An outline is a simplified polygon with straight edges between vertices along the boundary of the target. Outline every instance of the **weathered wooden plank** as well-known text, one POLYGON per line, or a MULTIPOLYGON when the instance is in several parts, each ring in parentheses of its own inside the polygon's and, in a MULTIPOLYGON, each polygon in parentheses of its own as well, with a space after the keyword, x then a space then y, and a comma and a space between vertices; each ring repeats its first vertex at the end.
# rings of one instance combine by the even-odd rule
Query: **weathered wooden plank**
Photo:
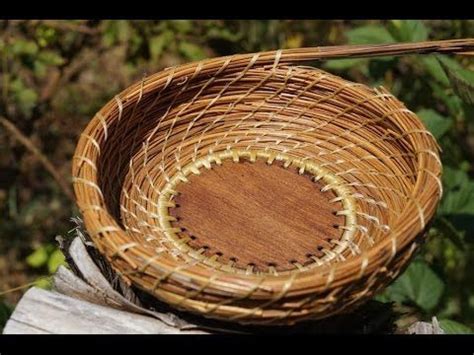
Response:
POLYGON ((68 250, 68 254, 71 258, 83 279, 78 276, 71 270, 64 267, 60 267, 54 277, 54 289, 65 295, 94 303, 127 311, 151 316, 161 321, 169 326, 179 328, 192 325, 170 313, 157 312, 143 307, 138 299, 131 289, 124 284, 121 284, 121 289, 124 294, 117 292, 112 286, 94 262, 85 245, 81 238, 76 237, 72 242, 68 250))
POLYGON ((138 333, 155 334, 206 333, 172 314, 156 312, 143 307, 137 299, 132 290, 122 286, 126 293, 122 294, 115 290, 92 259, 81 237, 76 237, 69 246, 66 252, 72 260, 76 273, 66 267, 60 267, 54 277, 54 291, 48 291, 36 288, 30 289, 22 298, 4 329, 4 334, 45 334, 49 333, 58 334, 80 333, 95 334, 138 333), (185 331, 182 326, 187 326, 185 331))
POLYGON ((444 330, 440 327, 438 321, 436 317, 433 317, 431 323, 427 322, 417 322, 413 324, 407 329, 406 334, 421 334, 425 335, 438 334, 445 334, 444 330))
POLYGON ((5 327, 4 334, 124 334, 175 334, 188 333, 200 334, 205 332, 197 330, 182 330, 167 325, 154 318, 111 308, 66 296, 59 293, 36 288, 32 288, 23 296, 5 327))

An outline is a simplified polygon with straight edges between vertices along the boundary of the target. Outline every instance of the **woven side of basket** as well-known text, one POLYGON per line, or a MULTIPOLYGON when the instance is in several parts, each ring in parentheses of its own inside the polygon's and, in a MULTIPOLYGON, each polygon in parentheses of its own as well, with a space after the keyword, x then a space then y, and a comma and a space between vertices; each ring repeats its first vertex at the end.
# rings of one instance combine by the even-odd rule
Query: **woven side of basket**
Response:
POLYGON ((403 269, 423 239, 423 234, 442 194, 441 165, 436 142, 417 117, 384 88, 372 89, 313 68, 290 65, 310 60, 355 56, 392 55, 411 53, 460 52, 474 49, 473 39, 400 45, 314 48, 276 51, 216 58, 167 69, 130 86, 103 107, 96 115, 81 135, 73 161, 74 190, 88 231, 97 246, 124 279, 175 307, 210 317, 243 323, 286 324, 309 318, 322 318, 352 309, 390 283, 403 269), (253 161, 258 158, 271 163, 279 161, 311 175, 314 180, 323 183, 322 191, 332 189, 338 197, 333 203, 345 202, 336 213, 345 216, 342 238, 307 265, 298 265, 286 272, 263 272, 249 268, 241 270, 230 264, 221 263, 218 256, 190 248, 186 236, 180 228, 175 227, 168 209, 174 207, 175 187, 205 169, 211 169, 223 159, 253 161))

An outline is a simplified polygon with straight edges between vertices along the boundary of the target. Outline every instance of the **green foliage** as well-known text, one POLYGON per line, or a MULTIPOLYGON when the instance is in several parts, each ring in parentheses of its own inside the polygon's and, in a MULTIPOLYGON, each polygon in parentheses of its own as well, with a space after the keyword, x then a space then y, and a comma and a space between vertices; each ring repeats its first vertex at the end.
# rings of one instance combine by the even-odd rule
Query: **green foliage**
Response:
POLYGON ((428 39, 428 30, 426 26, 422 21, 418 20, 392 20, 392 25, 394 35, 397 41, 402 42, 407 42, 424 41, 428 39))
POLYGON ((179 33, 185 34, 191 32, 193 28, 193 24, 192 21, 188 20, 171 20, 170 23, 171 27, 176 31, 179 33))
MULTIPOLYGON (((429 75, 430 75, 437 81, 445 86, 449 85, 449 80, 444 71, 441 65, 435 56, 424 56, 419 59, 419 60, 422 64, 429 75)), ((448 61, 449 59, 450 58, 444 56, 448 61)))
POLYGON ((195 61, 200 60, 206 58, 206 54, 205 53, 201 48, 200 46, 190 42, 181 42, 179 45, 179 50, 181 54, 190 60, 195 61))
POLYGON ((36 43, 31 41, 22 40, 18 40, 11 44, 10 50, 12 55, 16 55, 20 57, 21 58, 26 58, 35 55, 38 51, 38 47, 36 43))
POLYGON ((459 169, 454 169, 450 167, 445 167, 443 179, 446 192, 438 210, 438 214, 443 215, 468 214, 474 216, 474 180, 470 178, 466 172, 459 169))
POLYGON ((12 94, 12 96, 20 112, 26 117, 30 117, 35 106, 37 105, 38 95, 36 91, 32 89, 27 87, 21 79, 22 78, 16 78, 10 82, 9 88, 12 94))
POLYGON ((104 33, 102 39, 103 44, 108 47, 110 47, 116 44, 126 42, 129 38, 130 32, 131 30, 129 21, 123 20, 109 20, 104 23, 104 33))
POLYGON ((64 64, 65 63, 65 59, 59 54, 53 51, 47 50, 43 50, 38 54, 38 58, 37 59, 39 63, 40 61, 43 65, 50 66, 60 66, 64 64))
MULTIPOLYGON (((389 31, 384 26, 378 25, 368 25, 359 27, 358 27, 347 32, 346 35, 349 44, 359 45, 370 44, 376 44, 393 43, 395 40, 389 31)), ((364 58, 349 58, 345 59, 328 60, 324 65, 326 69, 340 71, 351 69, 355 66, 364 67, 369 63, 369 60, 364 58)), ((391 60, 391 57, 381 57, 373 60, 377 61, 382 61, 391 60)))
POLYGON ((474 334, 474 331, 469 327, 458 322, 452 320, 446 319, 442 320, 440 320, 439 323, 440 327, 444 330, 446 334, 474 334))
POLYGON ((439 303, 443 294, 445 286, 441 278, 423 261, 417 260, 412 262, 406 271, 388 288, 380 299, 386 301, 392 301, 400 303, 407 303, 415 305, 424 311, 428 312, 433 310, 439 303))
POLYGON ((211 26, 208 31, 207 33, 207 37, 212 40, 222 40, 234 43, 238 41, 242 38, 242 34, 240 33, 232 32, 229 28, 223 27, 211 26))
POLYGON ((354 44, 375 44, 390 43, 395 42, 395 40, 387 29, 381 26, 372 25, 369 25, 356 28, 347 32, 347 36, 349 43, 354 44))
POLYGON ((58 249, 55 249, 49 256, 47 263, 48 272, 51 274, 55 273, 59 267, 59 266, 64 265, 66 265, 65 260, 64 254, 58 249))
POLYGON ((452 126, 452 121, 445 117, 444 117, 435 111, 431 109, 422 109, 417 112, 417 114, 423 122, 429 131, 438 139, 448 132, 452 126))
POLYGON ((160 34, 154 36, 149 39, 149 47, 150 53, 152 60, 157 60, 161 56, 164 51, 173 41, 174 36, 172 31, 167 30, 160 34))
POLYGON ((26 257, 26 262, 30 267, 37 268, 41 268, 46 267, 50 274, 54 273, 60 265, 65 265, 65 259, 63 253, 52 244, 47 244, 41 246, 34 250, 31 254, 26 257))
POLYGON ((40 277, 42 278, 38 278, 34 283, 34 286, 39 288, 46 289, 51 289, 52 287, 52 278, 50 277, 40 277))
POLYGON ((26 263, 30 266, 34 268, 38 268, 44 266, 47 262, 49 257, 50 251, 53 247, 50 245, 45 245, 47 246, 42 246, 38 248, 32 253, 26 257, 26 263))
POLYGON ((438 57, 439 62, 445 71, 448 78, 453 88, 457 95, 467 103, 473 105, 474 103, 474 72, 464 69, 458 65, 448 60, 444 57, 438 57))
MULTIPOLYGON (((65 258, 63 253, 56 247, 52 244, 48 243, 37 247, 32 253, 27 256, 25 260, 27 265, 35 269, 46 270, 49 275, 53 275, 61 265, 66 266, 65 258)), ((40 276, 42 277, 37 278, 34 284, 37 287, 46 289, 50 289, 52 285, 52 278, 50 277, 40 276)))

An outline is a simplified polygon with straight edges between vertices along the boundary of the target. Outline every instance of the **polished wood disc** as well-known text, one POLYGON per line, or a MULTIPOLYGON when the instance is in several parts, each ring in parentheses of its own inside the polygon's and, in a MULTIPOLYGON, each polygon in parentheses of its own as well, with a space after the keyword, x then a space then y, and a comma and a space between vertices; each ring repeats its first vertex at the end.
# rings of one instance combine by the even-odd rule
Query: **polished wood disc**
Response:
POLYGON ((170 209, 170 214, 178 219, 173 224, 183 229, 185 233, 192 237, 188 245, 197 250, 204 247, 206 256, 210 257, 217 254, 217 260, 225 264, 233 261, 235 267, 246 269, 251 266, 254 271, 267 272, 271 266, 280 271, 296 269, 296 263, 303 266, 314 262, 314 257, 324 256, 323 249, 330 249, 335 246, 330 243, 330 239, 339 239, 342 233, 337 227, 344 224, 344 217, 334 215, 335 211, 342 209, 341 204, 329 201, 336 196, 332 191, 320 192, 323 183, 312 181, 309 174, 299 175, 295 167, 284 168, 281 162, 274 162, 270 164, 258 159, 254 163, 241 159, 239 164, 225 159, 222 165, 213 165, 212 169, 201 169, 201 175, 189 175, 189 182, 178 184, 176 190, 180 193, 175 197, 176 207, 170 209))

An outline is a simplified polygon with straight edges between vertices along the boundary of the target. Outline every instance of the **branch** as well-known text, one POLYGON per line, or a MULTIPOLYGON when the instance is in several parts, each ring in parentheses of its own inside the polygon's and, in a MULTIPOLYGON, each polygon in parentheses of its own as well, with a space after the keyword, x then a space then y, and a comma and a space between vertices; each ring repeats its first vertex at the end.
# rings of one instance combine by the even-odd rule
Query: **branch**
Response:
POLYGON ((64 31, 68 31, 77 32, 89 35, 94 35, 100 32, 99 31, 99 30, 95 28, 88 27, 87 25, 71 23, 63 21, 47 20, 43 20, 42 23, 52 28, 59 29, 57 30, 64 31))
POLYGON ((69 183, 59 174, 57 170, 45 155, 34 145, 32 141, 21 132, 15 125, 5 118, 0 116, 0 123, 22 144, 41 162, 44 167, 53 177, 59 185, 63 191, 66 196, 74 202, 74 196, 71 188, 69 183))

